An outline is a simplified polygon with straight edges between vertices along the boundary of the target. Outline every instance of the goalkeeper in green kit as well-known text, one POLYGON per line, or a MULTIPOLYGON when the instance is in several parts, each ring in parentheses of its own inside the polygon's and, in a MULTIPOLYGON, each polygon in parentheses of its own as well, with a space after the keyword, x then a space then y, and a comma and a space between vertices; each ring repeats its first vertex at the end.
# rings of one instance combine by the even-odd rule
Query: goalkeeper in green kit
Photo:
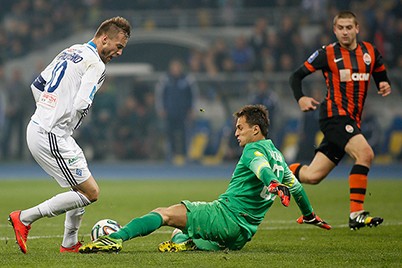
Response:
POLYGON ((269 124, 268 112, 265 106, 259 105, 246 105, 233 115, 237 118, 235 135, 240 146, 244 148, 241 158, 237 164, 226 192, 220 195, 217 200, 210 202, 191 202, 186 200, 178 204, 167 207, 158 208, 143 216, 132 220, 118 231, 107 236, 104 236, 79 248, 79 253, 112 252, 121 251, 123 242, 139 236, 148 235, 162 226, 168 226, 175 227, 170 240, 159 244, 158 249, 162 252, 174 252, 192 250, 241 250, 249 240, 250 241, 256 232, 266 213, 278 195, 283 206, 288 206, 292 194, 303 216, 297 219, 298 223, 309 223, 328 230, 332 227, 317 216, 313 210, 304 189, 291 172, 288 167, 281 153, 267 137, 269 124))

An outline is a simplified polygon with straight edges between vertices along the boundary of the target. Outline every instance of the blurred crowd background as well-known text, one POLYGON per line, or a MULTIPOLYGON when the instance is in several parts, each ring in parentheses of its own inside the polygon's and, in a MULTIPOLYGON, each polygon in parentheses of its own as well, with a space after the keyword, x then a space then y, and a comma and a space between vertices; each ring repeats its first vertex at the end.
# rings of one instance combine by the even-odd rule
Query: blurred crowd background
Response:
MULTIPOLYGON (((104 161, 168 161, 178 165, 189 163, 216 164, 237 159, 241 151, 234 137, 233 112, 246 103, 262 103, 269 108, 272 126, 269 135, 283 152, 288 161, 309 161, 314 153, 314 147, 320 138, 316 113, 301 113, 288 84, 288 75, 321 46, 336 41, 332 31, 332 20, 337 11, 348 9, 356 13, 360 24, 359 40, 372 41, 383 55, 392 84, 393 92, 391 97, 383 98, 377 95, 373 82, 367 99, 362 129, 375 151, 378 163, 392 163, 402 160, 402 0, 350 0, 340 1, 318 0, 198 0, 150 0, 122 1, 98 0, 2 0, 0 14, 0 156, 1 162, 20 161, 32 161, 25 143, 25 128, 35 107, 29 85, 59 50, 76 43, 82 43, 90 40, 99 23, 107 18, 118 15, 126 17, 133 26, 133 34, 122 56, 108 66, 105 84, 95 97, 94 104, 87 118, 75 135, 89 160, 104 161)), ((304 81, 306 93, 322 100, 325 93, 325 84, 321 73, 316 73, 304 81)))

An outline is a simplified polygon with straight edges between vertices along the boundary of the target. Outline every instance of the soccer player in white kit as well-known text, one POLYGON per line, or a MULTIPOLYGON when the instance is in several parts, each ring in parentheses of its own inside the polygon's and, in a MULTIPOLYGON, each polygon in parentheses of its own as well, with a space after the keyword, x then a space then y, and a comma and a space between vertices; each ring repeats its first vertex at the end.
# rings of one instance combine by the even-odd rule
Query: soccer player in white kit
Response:
POLYGON ((120 56, 128 41, 131 31, 131 26, 125 18, 115 17, 102 22, 91 41, 87 43, 74 45, 60 52, 31 85, 32 90, 36 103, 36 109, 27 128, 27 144, 32 155, 39 165, 64 188, 72 189, 54 196, 34 207, 24 210, 19 210, 11 212, 8 219, 12 225, 15 233, 17 243, 23 253, 27 253, 27 238, 32 223, 43 217, 53 217, 66 212, 64 236, 59 252, 77 252, 81 244, 78 240, 78 230, 81 224, 84 208, 98 199, 99 188, 87 165, 85 157, 82 150, 77 144, 72 136, 73 131, 78 128, 92 104, 95 94, 101 86, 105 78, 105 64, 114 58, 120 56))

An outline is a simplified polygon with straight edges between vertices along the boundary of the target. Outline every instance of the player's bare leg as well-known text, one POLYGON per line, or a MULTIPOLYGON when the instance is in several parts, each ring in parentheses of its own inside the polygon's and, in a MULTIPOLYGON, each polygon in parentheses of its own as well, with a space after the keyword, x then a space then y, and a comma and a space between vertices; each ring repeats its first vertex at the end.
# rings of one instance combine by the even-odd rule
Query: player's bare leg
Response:
POLYGON ((321 182, 336 166, 330 159, 321 152, 317 152, 311 163, 308 165, 293 164, 290 167, 292 171, 301 183, 312 184, 317 184, 321 182))
POLYGON ((79 192, 86 196, 86 197, 89 201, 93 202, 97 201, 100 191, 99 187, 96 182, 93 176, 90 176, 87 180, 76 186, 72 187, 73 189, 74 190, 79 192))

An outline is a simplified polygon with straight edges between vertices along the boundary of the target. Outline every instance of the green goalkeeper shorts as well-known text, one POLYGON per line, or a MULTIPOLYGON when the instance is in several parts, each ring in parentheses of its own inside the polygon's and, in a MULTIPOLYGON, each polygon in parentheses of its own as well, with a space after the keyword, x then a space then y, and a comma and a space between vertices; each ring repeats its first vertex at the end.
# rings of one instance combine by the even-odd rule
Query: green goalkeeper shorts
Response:
POLYGON ((248 237, 246 231, 239 226, 230 215, 230 214, 220 202, 216 200, 212 202, 191 202, 187 200, 181 201, 187 207, 187 222, 185 230, 182 231, 192 239, 200 249, 209 250, 216 250, 223 249, 238 250, 244 247, 244 246, 248 241, 248 237), (212 244, 210 249, 207 245, 209 241, 212 244))

